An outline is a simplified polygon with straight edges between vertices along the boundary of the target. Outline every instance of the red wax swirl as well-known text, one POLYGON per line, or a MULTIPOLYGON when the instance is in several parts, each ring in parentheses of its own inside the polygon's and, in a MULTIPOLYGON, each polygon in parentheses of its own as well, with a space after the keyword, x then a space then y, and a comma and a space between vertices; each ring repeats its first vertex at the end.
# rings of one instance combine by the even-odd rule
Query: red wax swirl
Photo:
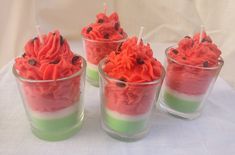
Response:
POLYGON ((96 65, 106 56, 112 51, 116 50, 120 44, 122 42, 123 42, 127 35, 123 30, 120 25, 118 14, 114 12, 109 16, 103 13, 99 13, 96 17, 96 21, 83 28, 81 33, 84 38, 84 47, 86 52, 86 56, 89 63, 96 65))
POLYGON ((108 108, 113 111, 115 111, 122 114, 135 116, 145 114, 149 112, 156 96, 158 92, 157 91, 162 82, 150 84, 140 84, 144 82, 149 82, 157 80, 162 76, 162 66, 159 61, 153 58, 153 53, 151 48, 149 44, 146 45, 141 41, 139 45, 137 45, 137 37, 132 37, 124 42, 118 50, 112 52, 108 55, 106 63, 104 66, 103 70, 107 75, 111 77, 128 83, 123 83, 110 81, 105 84, 105 89, 104 91, 106 108, 108 108))
POLYGON ((104 68, 104 71, 111 77, 118 79, 125 79, 125 81, 130 82, 147 82, 152 81, 157 79, 161 76, 162 72, 162 66, 159 61, 158 61, 153 57, 153 53, 151 48, 149 44, 145 45, 141 41, 139 45, 137 45, 137 39, 136 37, 132 37, 122 44, 119 50, 121 51, 114 51, 109 55, 107 59, 107 63, 104 68))
POLYGON ((102 13, 97 14, 96 18, 97 18, 95 23, 92 23, 82 29, 82 33, 83 37, 89 39, 98 41, 109 40, 119 40, 123 39, 127 37, 127 35, 123 30, 120 25, 119 18, 116 12, 115 12, 108 16, 106 14, 102 13))
POLYGON ((207 90, 211 81, 215 76, 217 74, 217 70, 213 69, 206 69, 212 67, 218 67, 220 62, 219 58, 221 54, 221 52, 218 48, 212 41, 210 37, 203 31, 201 42, 199 42, 200 35, 199 33, 195 34, 193 38, 187 36, 178 42, 178 47, 169 49, 168 54, 168 62, 166 78, 166 82, 169 87, 174 90, 191 95, 200 95, 206 93, 207 90))
POLYGON ((218 58, 220 57, 221 53, 221 52, 213 42, 209 36, 207 36, 205 32, 203 32, 202 36, 202 40, 203 41, 199 42, 199 38, 200 34, 199 33, 195 34, 193 38, 188 37, 188 36, 179 41, 178 46, 177 48, 172 48, 169 54, 169 56, 178 62, 189 65, 201 67, 210 67, 217 66, 218 64, 218 58))
POLYGON ((21 76, 28 79, 39 80, 53 80, 62 78, 67 77, 73 74, 81 69, 81 59, 72 62, 75 56, 71 50, 66 40, 60 35, 59 31, 55 31, 54 33, 51 32, 47 35, 43 35, 44 44, 40 43, 40 39, 36 38, 29 40, 25 46, 25 54, 21 57, 17 58, 16 60, 15 66, 21 76))
POLYGON ((77 102, 79 102, 80 96, 80 82, 81 78, 80 75, 64 80, 57 81, 57 79, 65 78, 70 76, 78 72, 81 68, 82 60, 80 56, 74 55, 69 46, 67 41, 60 34, 58 30, 54 32, 50 32, 46 35, 43 35, 44 44, 40 43, 40 41, 37 37, 28 41, 25 46, 25 52, 22 57, 16 58, 15 63, 15 67, 19 75, 27 79, 34 80, 42 80, 39 82, 33 82, 21 81, 23 92, 25 97, 25 101, 30 108, 35 111, 46 112, 50 112, 57 111, 72 105, 77 102), (52 80, 49 82, 42 81, 44 80, 52 80))

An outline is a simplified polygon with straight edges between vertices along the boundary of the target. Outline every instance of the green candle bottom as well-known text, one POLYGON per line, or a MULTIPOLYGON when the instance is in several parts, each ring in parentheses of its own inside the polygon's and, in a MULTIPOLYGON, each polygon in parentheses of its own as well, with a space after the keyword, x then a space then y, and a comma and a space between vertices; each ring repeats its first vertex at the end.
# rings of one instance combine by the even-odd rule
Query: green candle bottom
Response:
POLYGON ((201 99, 200 101, 195 101, 179 97, 176 96, 176 95, 169 93, 171 92, 165 91, 163 96, 164 100, 164 103, 171 108, 179 112, 186 113, 192 113, 197 111, 201 103, 201 99))
POLYGON ((44 140, 53 141, 63 140, 68 138, 75 134, 81 128, 83 121, 84 116, 83 112, 79 117, 78 112, 75 112, 73 113, 61 118, 47 119, 45 119, 34 117, 31 116, 32 132, 39 138, 44 140))
POLYGON ((92 85, 98 87, 99 85, 99 75, 98 70, 93 67, 90 67, 88 64, 86 71, 87 81, 92 85))

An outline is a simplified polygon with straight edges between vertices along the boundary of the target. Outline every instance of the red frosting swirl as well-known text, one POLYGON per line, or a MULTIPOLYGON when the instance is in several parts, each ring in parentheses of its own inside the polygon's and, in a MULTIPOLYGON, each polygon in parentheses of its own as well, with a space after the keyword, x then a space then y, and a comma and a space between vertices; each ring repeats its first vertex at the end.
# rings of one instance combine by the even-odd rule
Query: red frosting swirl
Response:
POLYGON ((59 31, 55 31, 54 33, 51 32, 43 36, 44 44, 40 43, 40 41, 37 37, 33 39, 29 40, 25 46, 25 52, 22 57, 16 58, 15 63, 15 67, 19 75, 27 79, 36 80, 56 80, 49 82, 35 82, 33 83, 25 81, 20 82, 22 89, 24 95, 25 101, 32 110, 43 112, 50 112, 57 111, 61 109, 65 108, 79 102, 80 98, 80 90, 81 79, 80 75, 75 76, 65 80, 58 81, 55 79, 60 79, 71 75, 79 71, 81 68, 82 59, 78 56, 73 54, 66 40, 60 35, 59 31))
POLYGON ((201 67, 213 67, 218 65, 219 59, 221 52, 217 47, 212 41, 210 37, 204 32, 202 34, 202 40, 203 41, 199 42, 200 33, 195 34, 193 38, 187 36, 181 40, 179 41, 178 46, 177 48, 172 48, 169 53, 169 56, 178 62, 189 65, 201 67))
POLYGON ((120 25, 119 18, 116 12, 115 12, 108 16, 104 13, 100 13, 96 15, 96 22, 94 23, 92 23, 87 26, 83 28, 81 34, 82 34, 84 38, 88 38, 88 39, 100 41, 105 40, 119 40, 123 39, 127 37, 127 35, 123 30, 120 25))
POLYGON ((137 37, 132 37, 123 43, 120 48, 119 51, 113 51, 107 58, 107 62, 104 68, 104 72, 105 72, 111 77, 124 80, 128 82, 147 82, 152 81, 157 79, 161 76, 162 72, 162 66, 159 61, 157 61, 154 57, 153 59, 153 54, 152 49, 151 49, 149 44, 145 45, 144 45, 142 41, 141 41, 139 45, 137 45, 137 37))
POLYGON ((105 100, 104 98, 106 108, 108 108, 113 111, 124 114, 134 116, 148 113, 150 111, 156 96, 157 95, 161 85, 161 81, 155 83, 149 84, 143 84, 143 82, 148 82, 160 79, 162 76, 162 66, 159 61, 153 58, 153 53, 151 49, 149 44, 146 45, 141 41, 139 45, 137 45, 137 37, 132 37, 126 41, 120 46, 118 51, 114 51, 108 55, 106 63, 104 64, 103 71, 111 77, 125 82, 129 82, 142 83, 142 84, 125 83, 117 82, 117 83, 111 80, 104 82, 105 87, 104 92, 105 100))
POLYGON ((81 61, 79 57, 74 55, 69 46, 66 40, 61 36, 59 31, 55 31, 54 33, 50 32, 46 35, 43 35, 44 44, 40 43, 40 41, 37 36, 33 39, 29 40, 25 46, 25 53, 20 58, 16 58, 15 62, 15 66, 21 76, 28 79, 39 80, 53 80, 62 78, 67 77, 73 74, 81 69, 81 61))
POLYGON ((193 38, 187 36, 178 42, 178 47, 169 49, 168 53, 168 61, 166 79, 166 84, 172 89, 186 94, 193 95, 201 95, 206 93, 210 84, 216 77, 220 70, 220 68, 216 69, 206 69, 212 67, 217 67, 220 62, 219 58, 221 54, 221 52, 217 47, 212 41, 210 37, 204 32, 202 34, 202 39, 199 43, 200 33, 195 34, 193 38))

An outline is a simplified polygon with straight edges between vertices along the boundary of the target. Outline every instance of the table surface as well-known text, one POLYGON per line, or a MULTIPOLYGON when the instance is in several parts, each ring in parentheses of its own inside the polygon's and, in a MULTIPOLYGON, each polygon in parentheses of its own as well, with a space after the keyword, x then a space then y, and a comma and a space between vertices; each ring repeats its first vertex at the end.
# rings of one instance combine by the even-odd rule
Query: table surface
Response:
MULTIPOLYGON (((13 60, 0 70, 0 155, 12 155, 16 154, 29 155, 49 155, 53 154, 57 155, 80 154, 115 154, 119 155, 132 154, 142 154, 183 155, 235 155, 235 114, 233 111, 235 108, 235 92, 222 78, 218 78, 215 84, 214 88, 206 101, 205 107, 201 117, 194 120, 187 120, 174 117, 157 109, 153 109, 152 120, 152 127, 150 133, 143 139, 136 142, 122 142, 114 139, 105 134, 101 128, 100 121, 100 112, 99 89, 92 86, 86 83, 84 105, 85 103, 85 119, 83 127, 76 135, 69 139, 57 142, 49 142, 41 140, 36 137, 31 133, 28 120, 27 120, 21 99, 11 69, 13 60)), ((163 44, 157 43, 152 46, 157 56, 162 62, 164 55, 164 49, 170 44, 163 44)), ((72 43, 72 49, 75 51, 82 51, 81 42, 72 43)))

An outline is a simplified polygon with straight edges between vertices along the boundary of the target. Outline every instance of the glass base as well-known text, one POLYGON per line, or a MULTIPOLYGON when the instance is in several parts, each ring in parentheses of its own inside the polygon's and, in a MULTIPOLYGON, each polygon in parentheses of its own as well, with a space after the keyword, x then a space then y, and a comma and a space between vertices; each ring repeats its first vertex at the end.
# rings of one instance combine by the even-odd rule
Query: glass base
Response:
POLYGON ((105 123, 102 120, 102 124, 101 122, 103 130, 110 136, 113 138, 117 139, 118 140, 128 142, 133 142, 141 139, 146 136, 149 132, 149 129, 147 129, 141 132, 133 134, 128 134, 117 132, 107 127, 105 123))
POLYGON ((33 134, 39 138, 43 140, 52 141, 57 141, 64 140, 69 138, 78 132, 82 126, 84 117, 84 115, 83 115, 76 125, 71 128, 69 128, 65 130, 59 131, 61 132, 46 131, 40 130, 34 127, 31 127, 32 129, 33 134))
POLYGON ((178 117, 192 120, 200 116, 200 112, 197 111, 192 113, 185 113, 177 111, 173 109, 164 103, 164 101, 160 101, 159 105, 161 109, 173 115, 174 116, 178 117))
POLYGON ((92 85, 96 87, 99 87, 99 74, 97 70, 93 68, 88 66, 86 72, 86 78, 88 82, 92 85))

